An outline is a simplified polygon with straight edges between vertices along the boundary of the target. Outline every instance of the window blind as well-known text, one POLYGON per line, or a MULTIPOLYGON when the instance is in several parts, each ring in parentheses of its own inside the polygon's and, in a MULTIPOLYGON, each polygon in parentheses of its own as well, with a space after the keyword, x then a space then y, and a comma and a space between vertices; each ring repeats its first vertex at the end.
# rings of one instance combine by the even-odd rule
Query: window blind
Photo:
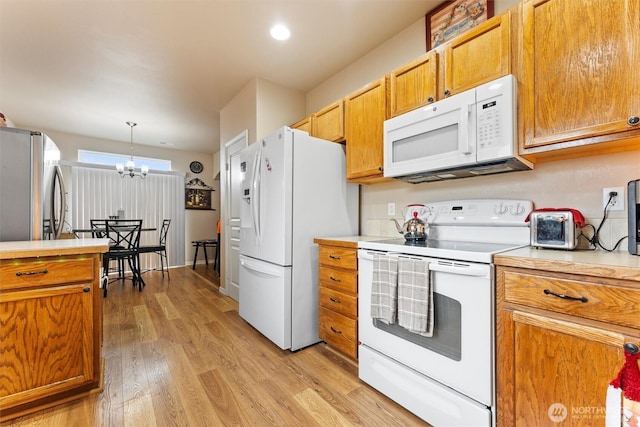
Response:
MULTIPOLYGON (((146 231, 141 234, 141 245, 150 245, 157 244, 163 219, 172 219, 167 238, 167 257, 170 266, 185 265, 185 223, 184 174, 163 172, 155 173, 151 170, 144 180, 139 177, 120 177, 113 168, 106 168, 98 166, 72 165, 71 170, 72 177, 71 206, 72 229, 90 229, 90 218, 106 218, 117 215, 119 211, 124 211, 124 219, 143 219, 143 227, 156 228, 156 231, 146 231)), ((152 254, 143 254, 141 258, 141 269, 160 268, 159 256, 152 254)))

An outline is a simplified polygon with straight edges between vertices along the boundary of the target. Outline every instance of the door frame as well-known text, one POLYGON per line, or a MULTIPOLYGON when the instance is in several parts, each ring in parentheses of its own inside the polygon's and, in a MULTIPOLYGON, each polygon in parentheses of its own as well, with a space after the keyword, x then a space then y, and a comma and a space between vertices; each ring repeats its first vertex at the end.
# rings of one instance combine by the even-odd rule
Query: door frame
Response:
MULTIPOLYGON (((231 204, 231 199, 234 195, 231 192, 231 164, 230 159, 232 155, 237 153, 237 151, 230 152, 230 148, 239 142, 242 143, 242 148, 248 146, 248 137, 249 131, 246 129, 222 145, 223 153, 221 153, 221 171, 225 171, 220 177, 225 181, 221 183, 221 190, 225 192, 222 196, 221 205, 222 238, 220 244, 221 258, 220 287, 219 291, 223 294, 228 295, 233 298, 235 295, 230 295, 227 286, 230 282, 231 266, 233 260, 230 255, 231 241, 231 225, 230 220, 231 214, 230 210, 231 204)), ((241 198, 239 194, 234 197, 241 198)), ((238 299, 237 294, 234 299, 238 299)))

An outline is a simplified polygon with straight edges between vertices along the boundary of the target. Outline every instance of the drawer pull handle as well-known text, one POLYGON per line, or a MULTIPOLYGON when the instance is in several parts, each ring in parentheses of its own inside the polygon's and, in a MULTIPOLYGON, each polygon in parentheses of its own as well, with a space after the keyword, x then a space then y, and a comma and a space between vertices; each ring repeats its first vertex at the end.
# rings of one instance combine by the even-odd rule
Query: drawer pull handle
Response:
POLYGON ((335 282, 341 282, 341 279, 336 278, 332 276, 330 276, 330 280, 334 281, 335 282))
POLYGON ((29 275, 43 274, 47 274, 49 270, 45 269, 44 270, 38 271, 20 272, 16 272, 16 276, 29 275))
POLYGON ((83 292, 87 293, 91 291, 91 288, 89 287, 84 287, 83 290, 83 292))
POLYGON ((340 256, 330 255, 329 256, 330 258, 334 260, 341 260, 341 257, 340 256))
POLYGON ((335 329, 332 325, 330 328, 332 331, 333 332, 337 334, 342 334, 342 331, 340 330, 335 329))
POLYGON ((589 302, 587 301, 589 300, 585 297, 576 297, 563 294, 559 294, 551 291, 547 289, 544 289, 544 293, 547 295, 551 295, 564 299, 580 301, 583 303, 589 302))
POLYGON ((336 303, 340 304, 341 302, 341 300, 333 297, 332 295, 329 299, 333 302, 336 303))
POLYGON ((636 354, 640 352, 640 349, 636 344, 632 343, 625 343, 623 346, 624 350, 629 353, 632 354, 636 354))

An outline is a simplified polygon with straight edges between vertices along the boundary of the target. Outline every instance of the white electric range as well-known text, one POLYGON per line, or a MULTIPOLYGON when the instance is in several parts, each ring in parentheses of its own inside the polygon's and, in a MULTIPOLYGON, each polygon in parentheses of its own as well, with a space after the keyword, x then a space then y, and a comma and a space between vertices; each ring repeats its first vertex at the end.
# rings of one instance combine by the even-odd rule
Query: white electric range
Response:
POLYGON ((421 217, 428 225, 428 240, 412 242, 401 239, 359 242, 359 377, 432 425, 463 426, 495 426, 495 274, 492 259, 494 254, 529 245, 529 226, 524 220, 533 209, 533 203, 523 200, 482 199, 439 202, 425 204, 421 217), (389 324, 371 317, 371 295, 374 276, 374 262, 387 261, 393 258, 428 262, 428 278, 433 294, 433 335, 428 337, 394 323, 389 324))

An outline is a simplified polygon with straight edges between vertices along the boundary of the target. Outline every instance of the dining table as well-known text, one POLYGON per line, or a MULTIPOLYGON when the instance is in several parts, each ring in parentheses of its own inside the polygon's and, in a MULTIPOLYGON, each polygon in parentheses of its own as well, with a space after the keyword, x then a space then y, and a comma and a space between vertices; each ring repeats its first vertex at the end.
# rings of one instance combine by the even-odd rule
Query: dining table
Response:
MULTIPOLYGON (((120 225, 116 227, 109 227, 110 230, 118 234, 115 238, 112 235, 110 247, 118 249, 118 247, 121 241, 128 238, 119 234, 121 233, 126 234, 132 231, 135 227, 128 227, 125 225, 120 225)), ((102 235, 106 236, 108 234, 105 227, 95 226, 92 228, 73 228, 72 231, 77 238, 82 238, 77 234, 91 233, 91 237, 102 235)), ((141 276, 141 272, 138 260, 135 264, 130 264, 132 269, 134 284, 135 286, 136 280, 140 281, 140 289, 141 291, 145 284, 141 276)), ((156 231, 157 227, 141 227, 140 232, 156 231)), ((106 224, 107 221, 115 221, 112 219, 92 219, 98 224, 102 223, 106 224)), ((119 278, 114 280, 122 279, 122 268, 119 262, 119 278)), ((103 259, 107 262, 109 253, 108 251, 103 259)), ((106 285, 105 287, 105 297, 106 295, 106 285)))

